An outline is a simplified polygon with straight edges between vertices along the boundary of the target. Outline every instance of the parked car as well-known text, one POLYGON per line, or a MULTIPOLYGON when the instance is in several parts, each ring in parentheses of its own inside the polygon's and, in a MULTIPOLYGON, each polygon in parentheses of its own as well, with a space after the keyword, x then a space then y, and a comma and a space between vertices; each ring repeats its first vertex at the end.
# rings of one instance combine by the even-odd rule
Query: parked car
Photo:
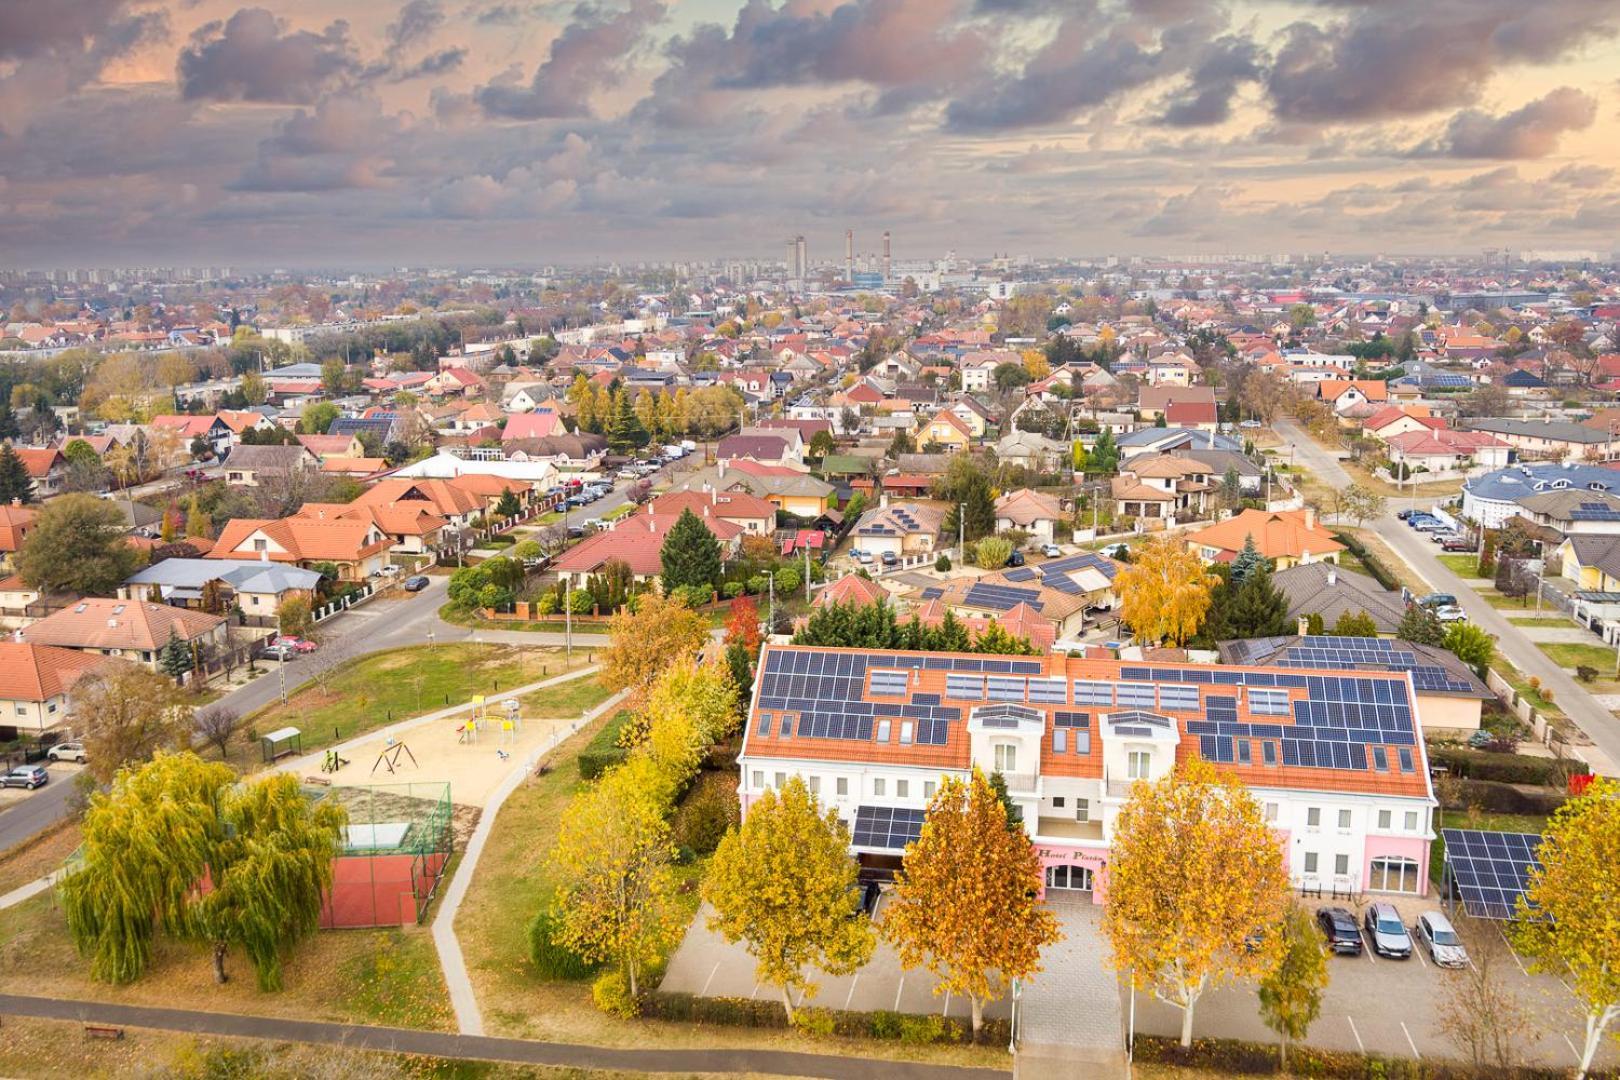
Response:
POLYGON ((1461 535, 1453 531, 1433 532, 1429 537, 1432 543, 1441 544, 1462 539, 1461 535))
POLYGON ((897 565, 899 561, 898 555, 891 551, 884 551, 881 556, 882 565, 889 567, 897 565))
POLYGON ((1386 902, 1378 902, 1370 905, 1364 914, 1363 926, 1375 954, 1389 958, 1406 959, 1411 955, 1411 939, 1394 906, 1386 902))
POLYGON ((1468 616, 1459 606, 1451 605, 1434 609, 1435 618, 1442 623, 1450 623, 1468 621, 1468 616))
POLYGON ((1440 910, 1422 913, 1416 925, 1416 935, 1423 942, 1433 961, 1440 967, 1466 967, 1469 963, 1467 952, 1448 918, 1440 910))
POLYGON ((272 639, 271 646, 286 646, 298 653, 309 653, 315 651, 317 647, 315 642, 293 636, 281 635, 272 639))
POLYGON ((621 468, 614 475, 620 479, 637 479, 640 474, 629 468, 621 468))
POLYGON ((591 518, 583 521, 583 527, 588 530, 597 531, 607 528, 607 523, 601 518, 591 518))
POLYGON ((1400 520, 1404 521, 1408 519, 1416 513, 1418 512, 1413 509, 1407 508, 1397 512, 1396 517, 1400 520))
POLYGON ((67 761, 81 763, 86 762, 86 754, 82 743, 74 741, 55 744, 47 750, 47 757, 52 761, 67 761))
POLYGON ((428 587, 430 580, 426 575, 414 575, 407 578, 403 583, 403 588, 408 592, 418 592, 428 587))
POLYGON ((1449 552, 1471 552, 1475 551, 1475 544, 1461 537, 1454 537, 1441 541, 1442 551, 1449 552))
POLYGON ((283 662, 296 658, 298 652, 290 646, 273 644, 266 647, 262 655, 267 658, 283 662))
POLYGON ((1009 557, 1007 565, 1009 566, 1016 567, 1025 565, 1026 559, 1023 552, 1014 550, 1009 557))
POLYGON ((1248 429, 1256 429, 1261 427, 1262 423, 1257 420, 1250 419, 1241 421, 1239 425, 1240 427, 1248 429))
POLYGON ((1327 940, 1330 950, 1335 953, 1359 956, 1363 949, 1363 943, 1353 914, 1346 908, 1339 906, 1318 908, 1317 921, 1327 940))
POLYGON ((1428 594, 1417 601, 1421 605, 1427 607, 1457 606, 1457 600, 1456 595, 1436 592, 1428 594))
POLYGON ((1061 547, 1055 544, 1048 543, 1042 546, 1041 552, 1044 557, 1051 558, 1056 558, 1062 555, 1061 547))
POLYGON ((859 550, 853 550, 849 553, 857 562, 863 565, 869 565, 873 563, 874 559, 874 555, 870 552, 859 550))
POLYGON ((585 537, 585 530, 580 525, 569 525, 566 530, 566 534, 569 539, 579 539, 585 537))
POLYGON ((44 786, 49 780, 49 774, 45 767, 37 764, 14 767, 0 778, 0 787, 7 788, 17 787, 31 790, 44 786))

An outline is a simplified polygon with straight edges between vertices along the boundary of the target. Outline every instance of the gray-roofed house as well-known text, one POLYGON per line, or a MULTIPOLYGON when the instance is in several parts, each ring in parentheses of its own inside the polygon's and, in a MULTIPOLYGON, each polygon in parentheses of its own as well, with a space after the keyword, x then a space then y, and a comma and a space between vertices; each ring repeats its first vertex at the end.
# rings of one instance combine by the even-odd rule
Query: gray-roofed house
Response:
POLYGON ((1530 516, 1520 502, 1527 497, 1547 491, 1578 490, 1590 492, 1606 492, 1620 488, 1620 472, 1594 464, 1558 463, 1549 462, 1520 463, 1470 478, 1463 485, 1462 515, 1488 528, 1500 527, 1510 516, 1530 516))
POLYGON ((1275 572, 1272 581, 1287 600, 1290 620, 1319 614, 1325 627, 1332 628, 1341 616, 1364 612, 1372 618, 1380 634, 1394 635, 1405 612, 1405 603, 1399 593, 1386 590, 1377 581, 1366 575, 1346 570, 1330 563, 1306 563, 1275 572))
POLYGON ((879 556, 889 552, 901 557, 931 554, 936 550, 946 512, 937 506, 906 502, 876 507, 863 513, 853 529, 853 547, 879 556))
POLYGON ((1240 452, 1221 449, 1190 448, 1179 452, 1178 456, 1191 459, 1209 466, 1212 477, 1224 479, 1228 469, 1236 470, 1241 491, 1245 494, 1258 494, 1263 488, 1263 472, 1256 463, 1240 452))
POLYGON ((1575 535, 1567 537, 1556 550, 1555 557, 1560 564, 1560 576, 1574 583, 1577 589, 1584 592, 1620 593, 1620 536, 1575 535))
POLYGON ((255 487, 272 477, 284 477, 296 471, 320 471, 321 465, 319 457, 301 444, 286 445, 240 445, 232 449, 223 466, 227 485, 255 487))
POLYGON ((1140 454, 1165 453, 1194 449, 1210 449, 1242 452, 1242 442, 1227 436, 1188 428, 1169 427, 1165 428, 1145 427, 1118 437, 1116 441, 1123 462, 1140 454))
POLYGON ((119 595, 124 599, 149 600, 154 586, 165 604, 199 610, 203 607, 205 589, 210 581, 218 582, 221 602, 228 608, 233 602, 248 616, 275 616, 283 600, 292 595, 312 596, 321 577, 319 572, 279 562, 246 560, 171 558, 147 567, 130 576, 119 588, 119 595))
POLYGON ((1411 672, 1421 727, 1425 734, 1459 735, 1479 730, 1483 702, 1495 698, 1468 666, 1446 649, 1397 640, 1322 635, 1274 637, 1217 642, 1221 664, 1293 667, 1306 676, 1314 669, 1335 673, 1354 670, 1411 672))
POLYGON ((792 456, 787 438, 774 435, 733 435, 720 440, 716 450, 716 457, 720 460, 729 460, 743 458, 774 465, 794 465, 798 463, 792 456))
POLYGON ((1584 534, 1613 536, 1620 535, 1620 497, 1609 492, 1570 488, 1540 492, 1517 500, 1530 520, 1564 535, 1584 534))
POLYGON ((1620 440, 1614 433, 1570 421, 1528 420, 1505 418, 1479 418, 1467 420, 1459 425, 1472 430, 1487 432, 1515 447, 1521 456, 1543 460, 1575 462, 1585 460, 1614 459, 1620 452, 1620 440))

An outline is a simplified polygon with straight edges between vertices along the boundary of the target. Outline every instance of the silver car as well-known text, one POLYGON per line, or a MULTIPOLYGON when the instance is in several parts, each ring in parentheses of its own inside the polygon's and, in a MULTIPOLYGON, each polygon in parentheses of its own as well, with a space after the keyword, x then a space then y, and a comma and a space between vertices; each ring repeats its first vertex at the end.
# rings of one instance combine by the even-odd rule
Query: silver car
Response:
POLYGON ((1442 912, 1433 911, 1421 914, 1416 926, 1416 935, 1423 943, 1436 965, 1442 967, 1466 967, 1470 963, 1466 951, 1448 918, 1442 912))
POLYGON ((1411 940, 1398 912, 1392 904, 1379 902, 1369 906, 1364 914, 1363 927, 1374 952, 1380 956, 1398 959, 1408 959, 1411 954, 1411 940))

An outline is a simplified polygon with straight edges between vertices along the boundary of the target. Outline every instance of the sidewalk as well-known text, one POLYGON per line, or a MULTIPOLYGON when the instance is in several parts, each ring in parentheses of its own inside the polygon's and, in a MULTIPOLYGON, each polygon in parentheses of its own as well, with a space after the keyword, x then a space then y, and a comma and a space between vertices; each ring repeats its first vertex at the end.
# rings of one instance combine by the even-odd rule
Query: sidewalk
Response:
POLYGON ((1003 1080, 1008 1074, 1002 1070, 760 1049, 627 1049, 337 1023, 0 994, 0 1014, 205 1035, 251 1038, 456 1059, 593 1070, 701 1074, 729 1073, 805 1077, 829 1080, 1003 1080))

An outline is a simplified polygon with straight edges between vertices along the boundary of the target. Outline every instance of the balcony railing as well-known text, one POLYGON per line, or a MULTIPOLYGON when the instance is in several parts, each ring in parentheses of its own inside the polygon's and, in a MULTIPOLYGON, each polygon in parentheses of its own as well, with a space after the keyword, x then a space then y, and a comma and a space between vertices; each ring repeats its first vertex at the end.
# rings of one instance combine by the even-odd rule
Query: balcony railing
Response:
POLYGON ((1003 772, 999 773, 1004 778, 1009 792, 1032 793, 1037 790, 1038 774, 1031 772, 1003 772))

